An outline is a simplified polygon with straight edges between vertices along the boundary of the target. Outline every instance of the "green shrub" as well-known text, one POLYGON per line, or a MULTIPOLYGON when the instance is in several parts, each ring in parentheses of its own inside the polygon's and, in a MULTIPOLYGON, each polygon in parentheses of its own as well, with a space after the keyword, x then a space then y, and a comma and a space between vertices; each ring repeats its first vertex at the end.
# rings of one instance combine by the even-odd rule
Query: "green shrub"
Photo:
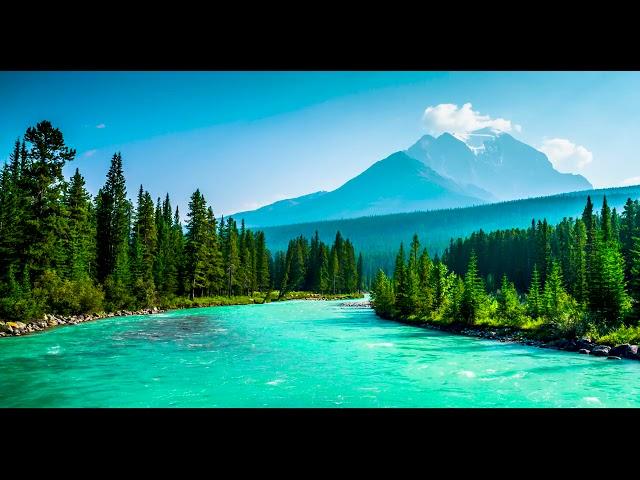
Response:
POLYGON ((46 313, 53 313, 65 315, 75 315, 85 313, 94 313, 103 310, 104 294, 101 289, 94 284, 89 278, 84 278, 73 280, 61 279, 54 271, 46 271, 35 283, 32 293, 33 297, 39 304, 44 305, 46 309, 46 313))
POLYGON ((640 344, 640 326, 631 326, 627 327, 623 326, 614 330, 613 330, 606 334, 601 336, 595 336, 595 340, 599 343, 614 345, 627 343, 632 344, 640 344))

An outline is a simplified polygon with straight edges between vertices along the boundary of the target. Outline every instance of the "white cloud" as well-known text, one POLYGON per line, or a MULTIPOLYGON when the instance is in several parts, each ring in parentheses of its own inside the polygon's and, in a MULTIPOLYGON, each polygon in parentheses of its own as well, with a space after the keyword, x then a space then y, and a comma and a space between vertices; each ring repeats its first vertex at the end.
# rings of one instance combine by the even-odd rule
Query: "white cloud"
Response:
POLYGON ((103 129, 107 127, 106 126, 104 123, 97 124, 95 128, 99 129, 103 129))
POLYGON ((626 179, 621 182, 620 181, 620 186, 640 185, 640 176, 635 176, 637 177, 631 177, 626 179))
POLYGON ((92 149, 85 152, 82 156, 85 157, 92 157, 97 151, 96 149, 92 149))
POLYGON ((545 139, 539 149, 546 154, 553 165, 555 169, 563 173, 571 173, 577 170, 581 170, 593 160, 593 154, 583 146, 574 144, 569 139, 556 138, 551 139, 545 139))
POLYGON ((445 132, 462 135, 472 131, 487 127, 491 127, 506 132, 514 131, 519 132, 523 129, 520 125, 514 124, 509 120, 498 118, 493 119, 488 115, 483 115, 478 112, 473 110, 471 103, 466 103, 461 107, 455 104, 441 104, 434 106, 429 106, 425 111, 423 115, 423 121, 430 134, 437 135, 445 132))

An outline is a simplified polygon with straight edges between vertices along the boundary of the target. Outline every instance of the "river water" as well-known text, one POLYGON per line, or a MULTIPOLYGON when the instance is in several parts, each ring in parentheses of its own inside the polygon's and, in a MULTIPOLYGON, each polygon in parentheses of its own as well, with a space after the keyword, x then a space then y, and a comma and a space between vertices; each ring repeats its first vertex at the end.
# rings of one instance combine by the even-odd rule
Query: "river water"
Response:
POLYGON ((146 316, 114 318, 56 328, 40 334, 0 339, 0 407, 623 407, 640 406, 640 361, 612 361, 590 356, 467 337, 413 327, 379 319, 370 309, 340 307, 341 301, 292 301, 269 304, 191 309, 146 316))

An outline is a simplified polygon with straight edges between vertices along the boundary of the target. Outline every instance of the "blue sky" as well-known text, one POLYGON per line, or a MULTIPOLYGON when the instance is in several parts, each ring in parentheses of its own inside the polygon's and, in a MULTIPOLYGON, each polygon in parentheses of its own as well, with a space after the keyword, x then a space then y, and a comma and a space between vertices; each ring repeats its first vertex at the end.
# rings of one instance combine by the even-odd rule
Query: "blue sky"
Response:
POLYGON ((640 128, 640 73, 633 72, 177 72, 0 72, 0 159, 6 160, 16 138, 37 121, 48 119, 63 131, 67 143, 78 150, 77 159, 66 168, 69 175, 78 166, 94 194, 102 184, 113 152, 122 151, 130 197, 141 183, 156 197, 168 192, 184 213, 190 192, 199 187, 218 215, 254 208, 283 198, 335 188, 393 152, 407 148, 427 131, 490 124, 508 125, 513 136, 548 153, 560 170, 582 174, 597 187, 640 182, 636 142, 640 128), (434 107, 425 120, 424 113, 428 107, 434 107))

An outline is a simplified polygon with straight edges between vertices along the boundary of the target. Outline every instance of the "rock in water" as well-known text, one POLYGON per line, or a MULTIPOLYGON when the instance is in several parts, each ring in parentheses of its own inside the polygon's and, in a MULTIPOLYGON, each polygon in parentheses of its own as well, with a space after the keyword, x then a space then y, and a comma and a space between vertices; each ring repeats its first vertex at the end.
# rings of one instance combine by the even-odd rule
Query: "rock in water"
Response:
POLYGON ((583 354, 590 354, 590 351, 588 349, 582 348, 578 350, 578 353, 583 354))

